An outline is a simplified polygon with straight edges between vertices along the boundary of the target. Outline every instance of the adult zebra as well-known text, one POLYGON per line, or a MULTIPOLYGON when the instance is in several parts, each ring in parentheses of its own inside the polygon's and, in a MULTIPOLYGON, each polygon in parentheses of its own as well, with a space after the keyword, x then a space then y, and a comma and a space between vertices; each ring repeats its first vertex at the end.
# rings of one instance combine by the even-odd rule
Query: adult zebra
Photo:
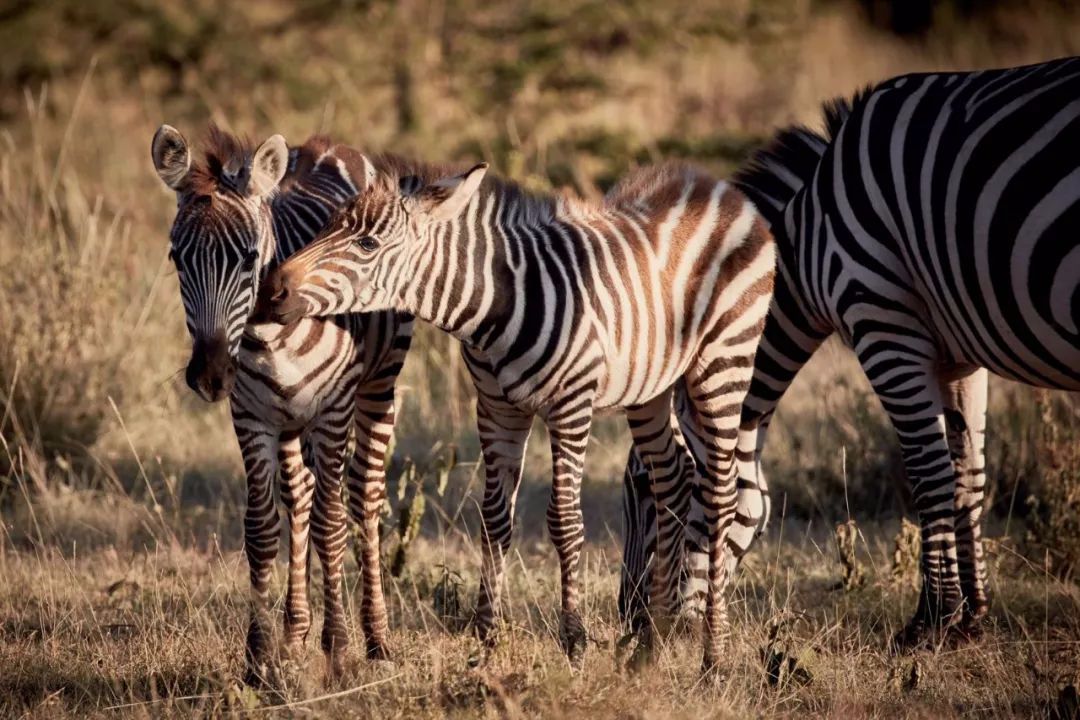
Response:
MULTIPOLYGON (((985 484, 984 440, 988 371, 1031 385, 1068 390, 1080 390, 1080 156, 1075 139, 1080 129, 1080 59, 1072 58, 1012 69, 908 75, 888 80, 855 96, 847 120, 832 126, 833 137, 818 166, 785 209, 783 231, 776 233, 780 260, 776 296, 743 415, 739 457, 758 459, 771 412, 799 369, 833 332, 853 348, 899 437, 922 531, 922 590, 916 614, 895 640, 898 648, 917 646, 944 628, 960 639, 977 636, 989 604, 980 524, 985 484)), ((759 164, 740 176, 743 188, 785 179, 759 164)))
POLYGON ((403 192, 396 183, 375 185, 338 216, 318 240, 273 271, 259 294, 264 310, 278 321, 361 308, 404 308, 448 331, 484 354, 505 397, 522 415, 541 415, 551 432, 554 478, 547 523, 561 561, 563 581, 561 635, 573 660, 583 648, 584 633, 577 609, 576 564, 582 541, 582 521, 577 496, 590 423, 595 410, 624 408, 636 446, 653 474, 661 542, 652 606, 661 625, 667 613, 669 514, 663 510, 679 479, 671 475, 678 425, 671 422, 672 385, 682 377, 695 412, 689 429, 706 449, 703 493, 709 552, 704 668, 715 666, 726 634, 722 549, 735 509, 735 447, 740 409, 771 294, 775 260, 771 235, 751 204, 738 191, 687 166, 669 165, 638 170, 619 183, 598 207, 570 199, 529 195, 513 183, 491 179, 481 185, 487 165, 450 177, 430 168, 402 168, 424 177, 420 190, 403 192))
POLYGON ((245 541, 253 598, 245 655, 249 682, 264 680, 269 653, 269 579, 277 553, 279 520, 272 489, 279 475, 290 526, 289 574, 284 619, 284 650, 300 653, 312 621, 307 599, 309 530, 324 570, 325 615, 321 640, 332 673, 340 672, 347 656, 348 637, 341 588, 342 566, 347 537, 340 487, 350 426, 355 427, 355 451, 348 466, 348 508, 362 527, 363 592, 361 613, 369 658, 388 656, 386 611, 381 587, 378 523, 385 492, 385 453, 394 422, 393 389, 411 339, 412 321, 408 316, 383 313, 300 320, 287 326, 247 324, 262 271, 274 260, 278 261, 307 244, 324 225, 331 212, 365 187, 377 170, 361 153, 318 136, 290 150, 277 134, 256 149, 211 125, 205 159, 193 165, 188 143, 177 130, 164 124, 155 135, 150 149, 159 176, 177 194, 178 208, 169 238, 193 347, 185 378, 193 390, 208 402, 230 398, 233 423, 248 475, 245 541))

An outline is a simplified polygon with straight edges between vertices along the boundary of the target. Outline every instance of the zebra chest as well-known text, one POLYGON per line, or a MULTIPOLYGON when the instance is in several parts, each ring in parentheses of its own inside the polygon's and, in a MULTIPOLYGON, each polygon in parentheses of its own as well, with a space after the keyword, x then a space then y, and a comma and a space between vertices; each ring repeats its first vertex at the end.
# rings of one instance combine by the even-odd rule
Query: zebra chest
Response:
POLYGON ((320 320, 304 320, 296 327, 262 339, 260 344, 241 353, 241 374, 238 380, 238 400, 272 424, 283 426, 309 423, 326 410, 351 401, 363 369, 359 361, 362 349, 361 342, 348 328, 320 320))

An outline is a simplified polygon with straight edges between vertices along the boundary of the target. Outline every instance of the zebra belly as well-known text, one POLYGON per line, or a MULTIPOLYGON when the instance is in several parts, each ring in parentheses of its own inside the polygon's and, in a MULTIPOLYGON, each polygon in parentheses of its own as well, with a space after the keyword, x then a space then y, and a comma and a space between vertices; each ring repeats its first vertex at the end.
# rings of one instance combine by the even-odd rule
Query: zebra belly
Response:
MULTIPOLYGON (((1066 326, 1041 318, 1032 305, 1022 308, 1018 307, 1025 300, 1016 296, 1003 297, 999 290, 978 298, 962 297, 955 306, 947 309, 934 307, 934 330, 939 338, 943 359, 950 363, 984 367, 1002 377, 1034 386, 1073 391, 1080 390, 1080 334, 1068 330, 1066 326), (961 315, 955 307, 976 307, 992 314, 988 320, 983 316, 961 315)), ((1080 275, 1073 282, 1071 295, 1080 294, 1080 275)))

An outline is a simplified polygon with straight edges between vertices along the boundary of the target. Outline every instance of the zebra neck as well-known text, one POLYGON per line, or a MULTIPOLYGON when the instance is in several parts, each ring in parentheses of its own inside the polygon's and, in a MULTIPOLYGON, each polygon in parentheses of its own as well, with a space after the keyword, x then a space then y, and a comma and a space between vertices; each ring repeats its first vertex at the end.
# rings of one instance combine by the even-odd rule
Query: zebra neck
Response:
POLYGON ((548 305, 565 304, 579 274, 582 257, 579 228, 560 219, 554 209, 543 214, 522 212, 513 203, 492 193, 476 196, 457 220, 437 226, 418 244, 408 265, 402 309, 448 332, 469 347, 484 353, 497 366, 521 344, 521 330, 531 325, 529 318, 549 312, 548 305))

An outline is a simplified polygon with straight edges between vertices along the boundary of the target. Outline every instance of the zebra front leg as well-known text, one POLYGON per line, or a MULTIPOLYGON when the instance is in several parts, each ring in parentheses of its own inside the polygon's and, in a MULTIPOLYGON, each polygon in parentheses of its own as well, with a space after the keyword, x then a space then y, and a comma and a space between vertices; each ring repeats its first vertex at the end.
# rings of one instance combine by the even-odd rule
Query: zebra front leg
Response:
POLYGON ((343 560, 347 544, 346 512, 341 493, 344 452, 352 416, 352 397, 348 406, 334 411, 324 408, 322 423, 312 431, 310 440, 314 454, 317 474, 312 515, 312 533, 314 545, 323 569, 324 617, 321 635, 321 648, 327 657, 329 678, 337 677, 345 671, 348 660, 349 639, 342 593, 343 560))
POLYGON ((578 573, 581 551, 584 541, 584 525, 580 502, 580 487, 592 416, 592 399, 590 395, 578 394, 573 401, 552 408, 545 419, 550 433, 553 473, 552 487, 547 513, 548 529, 559 559, 561 574, 561 589, 560 642, 572 665, 576 668, 583 662, 587 638, 579 608, 578 573))
POLYGON ((478 638, 489 647, 496 641, 496 623, 501 613, 500 598, 505 567, 505 557, 509 549, 512 533, 516 499, 521 480, 523 459, 532 425, 532 416, 520 412, 510 404, 484 395, 481 390, 477 403, 477 424, 485 466, 486 483, 482 508, 481 572, 479 593, 474 621, 474 630, 478 638))
POLYGON ((942 388, 949 445, 956 476, 955 507, 955 527, 960 587, 964 604, 962 622, 956 629, 961 640, 976 639, 981 633, 980 625, 989 608, 986 574, 986 566, 981 537, 981 519, 986 481, 985 464, 985 436, 988 389, 988 372, 985 368, 970 369, 961 376, 943 383, 942 388))
POLYGON ((273 494, 273 484, 277 478, 278 438, 275 433, 247 429, 251 420, 234 413, 234 425, 245 465, 247 489, 247 502, 244 521, 244 548, 248 563, 252 596, 249 625, 245 645, 245 683, 255 686, 261 685, 268 677, 272 631, 270 618, 269 595, 270 578, 278 550, 279 518, 273 494))
POLYGON ((621 621, 635 633, 640 633, 647 621, 647 610, 649 601, 650 565, 655 552, 656 528, 655 501, 651 491, 649 474, 636 448, 631 447, 624 473, 623 486, 623 513, 624 521, 623 556, 620 574, 620 584, 617 605, 621 621))
POLYGON ((388 620, 381 574, 380 539, 380 514, 386 498, 386 454, 394 427, 393 381, 390 386, 382 389, 365 386, 358 397, 355 427, 355 448, 349 470, 348 483, 349 511, 360 528, 360 558, 362 579, 361 622, 365 637, 367 658, 371 660, 389 660, 391 656, 388 638, 388 620))
POLYGON ((305 463, 299 437, 296 433, 281 437, 278 454, 280 467, 281 497, 287 511, 290 536, 288 581, 285 607, 283 649, 288 657, 299 660, 303 655, 303 650, 311 625, 311 610, 308 600, 310 519, 315 481, 313 474, 305 463))
POLYGON ((929 341, 923 346, 912 340, 910 354, 901 354, 892 343, 886 344, 887 351, 880 351, 872 335, 856 345, 860 362, 893 425, 899 439, 905 470, 913 492, 913 501, 921 527, 921 565, 922 587, 916 613, 894 640, 894 648, 904 650, 923 645, 940 629, 958 619, 961 597, 958 572, 954 514, 956 488, 954 467, 950 455, 942 397, 935 361, 918 353, 931 347, 929 341), (868 350, 858 353, 858 347, 864 343, 868 350))

